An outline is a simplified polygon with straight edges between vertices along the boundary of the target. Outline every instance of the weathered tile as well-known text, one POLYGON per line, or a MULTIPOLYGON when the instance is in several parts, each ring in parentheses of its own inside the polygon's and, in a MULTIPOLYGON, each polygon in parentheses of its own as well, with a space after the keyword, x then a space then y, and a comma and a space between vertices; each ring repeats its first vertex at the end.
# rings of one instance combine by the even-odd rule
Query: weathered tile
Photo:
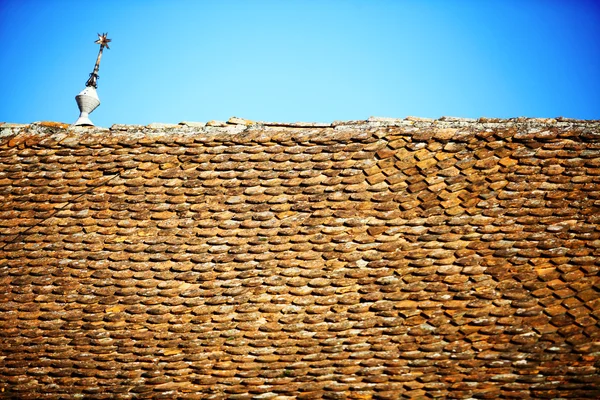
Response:
POLYGON ((9 397, 172 398, 226 397, 231 398, 400 398, 597 397, 598 346, 600 298, 597 260, 600 237, 598 232, 600 147, 597 122, 520 119, 372 119, 337 123, 255 123, 235 117, 226 122, 114 126, 110 129, 74 129, 57 124, 1 125, 0 172, 0 249, 0 390, 9 397))

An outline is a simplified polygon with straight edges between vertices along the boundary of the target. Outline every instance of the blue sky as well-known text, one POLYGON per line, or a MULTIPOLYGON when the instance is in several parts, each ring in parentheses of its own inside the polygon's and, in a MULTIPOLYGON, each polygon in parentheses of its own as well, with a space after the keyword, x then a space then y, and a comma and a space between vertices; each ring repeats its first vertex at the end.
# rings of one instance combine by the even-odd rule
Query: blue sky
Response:
POLYGON ((0 0, 0 121, 24 123, 45 120, 73 123, 79 114, 74 98, 84 87, 98 52, 96 33, 108 32, 112 48, 104 52, 97 89, 102 103, 90 116, 96 125, 109 126, 115 123, 138 124, 165 122, 225 120, 232 116, 265 121, 320 121, 365 119, 371 116, 404 117, 409 115, 436 118, 442 116, 477 117, 566 117, 588 119, 600 119, 600 1, 592 0, 370 0, 310 0, 134 1, 0 0))

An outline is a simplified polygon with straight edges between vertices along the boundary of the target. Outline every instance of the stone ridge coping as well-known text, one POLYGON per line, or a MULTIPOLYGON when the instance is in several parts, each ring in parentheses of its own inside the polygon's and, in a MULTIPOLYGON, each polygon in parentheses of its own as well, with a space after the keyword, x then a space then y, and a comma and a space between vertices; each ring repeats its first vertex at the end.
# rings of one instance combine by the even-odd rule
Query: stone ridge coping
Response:
POLYGON ((396 127, 408 129, 409 133, 415 129, 453 129, 471 131, 502 128, 507 129, 516 128, 527 132, 515 137, 523 139, 534 139, 537 135, 531 133, 551 129, 563 130, 578 129, 586 138, 600 139, 600 120, 585 120, 565 118, 529 118, 523 117, 504 119, 483 117, 476 119, 471 118, 443 117, 436 119, 413 117, 403 118, 371 117, 366 120, 336 121, 329 123, 301 122, 274 122, 254 121, 236 117, 232 117, 227 121, 190 122, 184 121, 178 124, 156 123, 141 125, 114 124, 109 128, 91 126, 75 126, 60 122, 44 121, 24 124, 0 122, 0 137, 13 136, 25 131, 29 134, 54 134, 58 133, 71 134, 123 134, 137 136, 152 136, 170 134, 196 135, 201 134, 211 135, 220 134, 238 134, 248 131, 264 130, 269 131, 285 129, 308 131, 317 131, 321 134, 331 131, 366 130, 382 127, 396 127))

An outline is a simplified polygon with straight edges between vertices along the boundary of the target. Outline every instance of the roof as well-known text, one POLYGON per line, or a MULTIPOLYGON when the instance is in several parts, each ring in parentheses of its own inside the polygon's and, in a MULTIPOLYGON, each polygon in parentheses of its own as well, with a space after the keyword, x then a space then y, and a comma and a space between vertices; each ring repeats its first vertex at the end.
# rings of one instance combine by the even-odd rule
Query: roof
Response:
POLYGON ((225 122, 113 126, 109 129, 77 127, 57 123, 1 124, 0 132, 0 397, 13 398, 387 398, 412 397, 509 398, 599 397, 600 333, 600 128, 599 121, 520 119, 504 120, 443 118, 439 120, 372 118, 366 121, 328 123, 257 123, 236 118, 225 122))

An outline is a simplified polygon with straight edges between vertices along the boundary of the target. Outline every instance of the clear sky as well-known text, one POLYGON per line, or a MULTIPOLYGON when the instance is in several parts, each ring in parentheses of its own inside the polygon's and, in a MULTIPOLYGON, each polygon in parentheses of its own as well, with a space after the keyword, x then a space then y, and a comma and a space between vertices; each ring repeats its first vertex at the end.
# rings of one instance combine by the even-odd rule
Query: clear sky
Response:
POLYGON ((413 116, 437 118, 441 116, 475 117, 565 117, 600 120, 600 0, 223 0, 219 1, 135 0, 0 0, 0 121, 24 123, 46 120, 73 123, 79 114, 74 98, 84 87, 98 53, 97 33, 108 32, 111 50, 104 50, 97 89, 102 104, 90 116, 96 125, 108 127, 114 123, 137 124, 165 122, 225 120, 232 116, 265 121, 303 121, 330 122, 334 120, 366 119, 370 116, 400 117, 413 116))

